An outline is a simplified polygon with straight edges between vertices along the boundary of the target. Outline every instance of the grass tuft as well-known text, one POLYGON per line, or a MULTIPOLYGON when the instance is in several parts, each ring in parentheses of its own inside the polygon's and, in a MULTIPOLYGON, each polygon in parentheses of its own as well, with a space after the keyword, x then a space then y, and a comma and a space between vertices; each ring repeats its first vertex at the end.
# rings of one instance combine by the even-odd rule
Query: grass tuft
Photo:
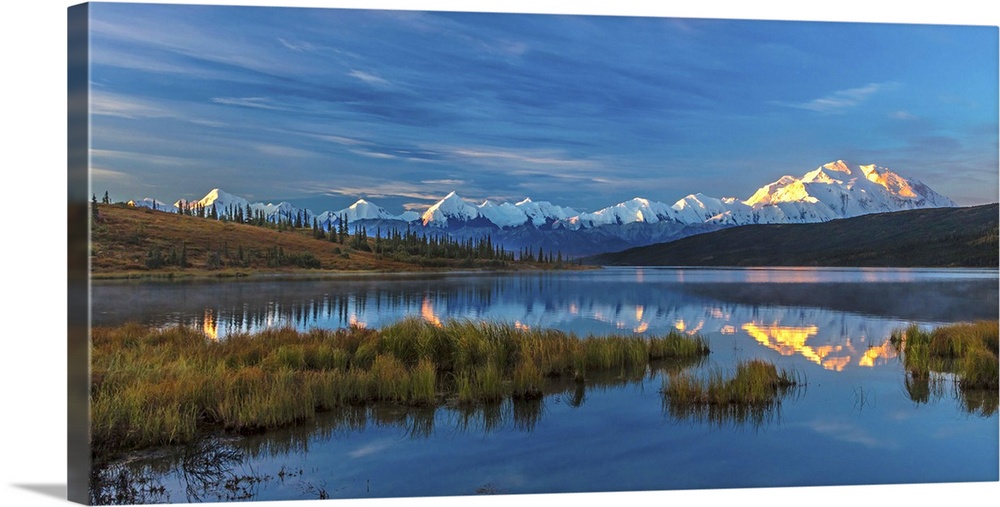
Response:
MULTIPOLYGON (((914 324, 903 330, 895 330, 890 337, 890 341, 901 353, 908 376, 915 381, 929 382, 943 375, 953 375, 961 390, 998 390, 998 350, 998 321, 978 321, 970 323, 961 323, 943 326, 927 331, 914 324)), ((918 386, 916 392, 921 393, 927 390, 918 386)))
POLYGON ((772 363, 763 360, 755 359, 739 363, 730 377, 717 370, 712 372, 704 379, 693 374, 684 372, 668 374, 664 381, 662 390, 665 406, 672 415, 679 418, 686 417, 720 423, 728 421, 762 423, 779 404, 781 399, 793 388, 805 384, 798 375, 788 370, 780 370, 772 363))

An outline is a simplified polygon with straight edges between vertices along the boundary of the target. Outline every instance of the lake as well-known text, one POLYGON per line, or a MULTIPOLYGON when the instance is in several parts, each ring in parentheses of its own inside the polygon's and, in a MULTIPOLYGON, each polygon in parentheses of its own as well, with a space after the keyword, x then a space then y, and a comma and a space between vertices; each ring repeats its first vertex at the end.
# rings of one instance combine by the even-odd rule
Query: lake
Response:
POLYGON ((466 408, 441 407, 416 410, 380 405, 321 414, 305 425, 251 437, 221 437, 182 449, 157 450, 105 470, 107 478, 124 475, 145 480, 131 499, 133 503, 459 495, 483 493, 538 493, 994 481, 998 480, 998 421, 996 402, 969 400, 946 382, 922 390, 908 384, 896 349, 887 342, 892 331, 914 323, 925 326, 998 317, 998 271, 963 269, 753 269, 609 268, 589 271, 494 274, 474 273, 346 276, 335 278, 255 278, 250 280, 170 282, 94 282, 92 320, 95 327, 132 321, 155 326, 182 324, 202 328, 209 339, 276 326, 339 328, 352 325, 376 328, 411 315, 436 324, 453 318, 498 321, 531 328, 554 328, 586 336, 609 333, 653 335, 673 330, 704 335, 713 351, 704 362, 687 366, 693 372, 727 371, 742 359, 763 358, 801 374, 806 384, 788 393, 772 411, 748 414, 687 413, 671 409, 661 394, 666 369, 590 378, 586 385, 552 385, 541 400, 466 408))

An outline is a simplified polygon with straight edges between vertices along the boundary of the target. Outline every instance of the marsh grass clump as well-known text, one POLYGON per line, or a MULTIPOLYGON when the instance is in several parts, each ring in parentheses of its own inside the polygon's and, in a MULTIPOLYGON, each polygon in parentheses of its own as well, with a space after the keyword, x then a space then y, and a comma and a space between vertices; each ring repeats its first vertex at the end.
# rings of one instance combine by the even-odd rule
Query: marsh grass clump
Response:
POLYGON ((91 419, 92 444, 95 450, 130 449, 165 444, 191 443, 201 431, 219 428, 238 433, 252 433, 306 421, 320 411, 382 403, 407 406, 496 404, 508 398, 526 400, 539 399, 549 383, 565 378, 581 384, 589 376, 639 377, 652 368, 651 361, 702 359, 709 351, 703 339, 675 334, 652 338, 619 335, 583 337, 551 330, 530 330, 499 323, 451 321, 439 325, 412 318, 375 330, 358 327, 302 332, 287 328, 233 334, 221 341, 209 340, 200 330, 182 327, 159 329, 130 324, 92 330, 91 419))
MULTIPOLYGON (((941 326, 929 331, 925 330, 914 324, 903 330, 895 330, 890 337, 890 342, 900 351, 909 380, 916 382, 940 382, 942 377, 953 376, 961 391, 978 390, 998 390, 998 378, 998 321, 978 321, 941 326)), ((926 390, 921 386, 916 386, 915 392, 921 393, 926 390)))
POLYGON ((737 364, 734 375, 728 377, 718 370, 711 373, 707 379, 698 378, 691 374, 682 372, 671 376, 664 380, 663 394, 672 403, 685 404, 728 405, 759 405, 772 403, 783 391, 802 383, 796 374, 788 370, 778 370, 774 364, 760 359, 753 359, 737 364))
POLYGON ((654 337, 650 339, 649 353, 649 360, 706 356, 709 352, 709 348, 707 342, 700 336, 690 336, 683 334, 676 330, 671 330, 667 335, 659 337, 654 337))
POLYGON ((805 384, 799 375, 789 370, 779 369, 772 363, 757 358, 739 363, 731 375, 726 375, 720 370, 713 371, 706 378, 685 372, 672 373, 665 377, 662 390, 665 406, 672 415, 679 418, 686 417, 722 423, 726 421, 762 423, 785 395, 793 388, 805 384))

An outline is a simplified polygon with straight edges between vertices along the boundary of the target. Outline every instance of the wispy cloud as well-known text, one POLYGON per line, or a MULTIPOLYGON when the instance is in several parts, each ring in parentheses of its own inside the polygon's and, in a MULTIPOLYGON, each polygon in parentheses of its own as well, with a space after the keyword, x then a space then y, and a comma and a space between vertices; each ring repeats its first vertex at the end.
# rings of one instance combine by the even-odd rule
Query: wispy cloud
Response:
POLYGON ((138 54, 155 54, 158 59, 168 59, 174 62, 168 70, 182 72, 187 71, 200 72, 209 66, 221 64, 232 69, 242 69, 274 75, 292 75, 307 69, 301 61, 287 58, 287 51, 277 48, 272 42, 273 38, 259 38, 231 37, 231 28, 224 23, 214 23, 210 16, 220 15, 220 11, 204 10, 201 14, 205 17, 201 23, 190 23, 191 14, 172 6, 156 6, 141 8, 126 8, 104 7, 92 16, 89 27, 101 43, 109 41, 118 46, 128 45, 138 54))
POLYGON ((125 95, 100 92, 94 92, 91 98, 90 107, 91 114, 107 116, 112 116, 130 119, 147 118, 157 118, 176 117, 177 113, 147 100, 125 95))
POLYGON ((130 51, 117 48, 107 48, 99 46, 99 50, 91 51, 91 64, 95 66, 105 66, 136 71, 163 74, 183 75, 188 78, 217 79, 229 79, 230 75, 222 70, 203 66, 193 65, 189 62, 174 61, 162 58, 152 58, 134 50, 130 51))
POLYGON ((441 185, 457 187, 466 184, 466 180, 456 179, 441 179, 437 180, 424 180, 420 182, 424 184, 435 185, 441 185))
POLYGON ((208 112, 199 109, 191 103, 166 100, 146 99, 133 96, 112 93, 101 91, 93 91, 90 106, 91 114, 98 116, 104 116, 122 118, 132 120, 165 119, 178 120, 198 125, 216 128, 225 127, 228 123, 202 116, 208 112))
POLYGON ((446 159, 446 156, 438 151, 426 149, 406 144, 392 145, 378 144, 374 142, 360 143, 355 144, 364 144, 365 146, 348 150, 349 152, 359 155, 371 158, 384 159, 392 159, 419 162, 437 161, 446 159))
POLYGON ((306 52, 313 51, 317 48, 314 45, 308 42, 292 42, 285 39, 286 38, 278 37, 278 42, 288 49, 299 52, 306 52))
POLYGON ((826 114, 833 114, 840 113, 855 107, 864 102, 877 93, 894 88, 896 83, 872 83, 859 87, 836 91, 828 95, 805 102, 800 103, 780 102, 778 104, 789 107, 803 109, 826 114))
POLYGON ((352 70, 348 75, 364 82, 375 85, 386 86, 390 84, 389 81, 373 73, 359 70, 352 70))
POLYGON ((281 157, 294 157, 299 158, 317 156, 316 153, 306 150, 285 146, 269 144, 260 144, 255 146, 256 150, 263 154, 281 157))
POLYGON ((139 163, 163 166, 182 167, 186 167, 192 165, 192 159, 181 157, 158 155, 146 152, 138 152, 119 150, 97 149, 91 149, 90 154, 92 159, 110 161, 120 161, 128 163, 139 163))
POLYGON ((411 211, 423 212, 427 210, 432 204, 426 203, 404 203, 402 207, 404 210, 411 211))
POLYGON ((126 180, 131 178, 131 175, 123 172, 113 170, 97 167, 91 167, 90 170, 91 176, 96 179, 117 180, 126 180))
POLYGON ((389 159, 395 159, 400 157, 388 153, 360 150, 348 150, 352 153, 363 156, 372 158, 389 159))
POLYGON ((397 197, 430 201, 441 199, 445 195, 440 188, 428 185, 420 185, 401 182, 379 182, 377 183, 357 185, 343 184, 331 188, 328 183, 320 183, 312 185, 307 185, 309 191, 324 193, 331 195, 340 195, 352 198, 362 196, 377 198, 397 197))
POLYGON ((251 108, 274 110, 281 110, 286 109, 274 104, 272 100, 266 97, 217 97, 211 99, 212 102, 225 105, 232 105, 251 108))
POLYGON ((348 146, 369 144, 367 141, 341 136, 325 134, 309 134, 314 138, 339 144, 348 146))
POLYGON ((578 160, 563 159, 551 157, 536 156, 510 151, 492 151, 465 149, 459 149, 452 152, 457 156, 478 159, 493 159, 534 164, 565 166, 579 164, 578 160))
POLYGON ((549 150, 485 147, 443 147, 438 149, 443 153, 453 158, 490 164, 510 164, 510 163, 543 166, 579 167, 591 166, 592 162, 584 159, 574 158, 553 150, 549 150))

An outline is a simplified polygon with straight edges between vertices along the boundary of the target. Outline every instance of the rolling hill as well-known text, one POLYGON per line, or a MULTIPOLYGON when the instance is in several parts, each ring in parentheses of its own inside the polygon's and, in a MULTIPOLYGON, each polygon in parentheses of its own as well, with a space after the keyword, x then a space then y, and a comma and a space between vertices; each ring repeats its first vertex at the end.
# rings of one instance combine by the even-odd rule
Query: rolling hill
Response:
POLYGON ((459 258, 406 253, 388 252, 383 255, 374 253, 376 242, 369 237, 363 248, 353 241, 339 243, 326 239, 316 239, 311 228, 287 229, 265 227, 116 204, 97 205, 97 216, 93 219, 90 246, 91 276, 108 278, 154 276, 242 276, 257 273, 308 273, 374 271, 392 272, 452 269, 581 269, 575 265, 526 261, 507 261, 486 256, 459 258))

